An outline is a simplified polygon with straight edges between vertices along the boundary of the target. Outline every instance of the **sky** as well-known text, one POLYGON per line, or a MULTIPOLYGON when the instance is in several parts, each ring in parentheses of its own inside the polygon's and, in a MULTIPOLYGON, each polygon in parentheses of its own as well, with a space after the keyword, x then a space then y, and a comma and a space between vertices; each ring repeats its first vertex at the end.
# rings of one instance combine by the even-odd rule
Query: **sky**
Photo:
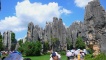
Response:
MULTIPOLYGON (((88 2, 93 1, 91 0, 0 0, 1 2, 0 20, 0 32, 4 33, 2 32, 10 30, 12 31, 16 34, 16 38, 17 40, 25 37, 27 34, 28 23, 32 22, 35 24, 33 25, 38 25, 43 28, 45 27, 46 22, 51 22, 53 21, 53 17, 55 17, 62 18, 63 22, 66 26, 70 26, 73 22, 78 21, 82 21, 82 23, 84 19, 85 7, 86 6, 88 2)), ((106 11, 106 0, 100 0, 101 5, 103 6, 106 11)))

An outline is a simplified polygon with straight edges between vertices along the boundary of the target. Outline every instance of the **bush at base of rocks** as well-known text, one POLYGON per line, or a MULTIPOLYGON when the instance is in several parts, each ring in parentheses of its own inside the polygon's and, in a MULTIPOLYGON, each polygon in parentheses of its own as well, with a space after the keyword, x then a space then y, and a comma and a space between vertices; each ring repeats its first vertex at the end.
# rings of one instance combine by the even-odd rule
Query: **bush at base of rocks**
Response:
POLYGON ((60 51, 59 54, 64 55, 66 55, 66 51, 60 51))
POLYGON ((87 54, 84 58, 84 60, 106 60, 106 54, 102 53, 101 52, 98 56, 94 57, 93 56, 92 54, 87 54))
POLYGON ((27 56, 37 56, 41 55, 41 51, 42 47, 40 42, 38 41, 34 42, 25 42, 22 46, 18 48, 18 52, 19 51, 23 53, 27 56))

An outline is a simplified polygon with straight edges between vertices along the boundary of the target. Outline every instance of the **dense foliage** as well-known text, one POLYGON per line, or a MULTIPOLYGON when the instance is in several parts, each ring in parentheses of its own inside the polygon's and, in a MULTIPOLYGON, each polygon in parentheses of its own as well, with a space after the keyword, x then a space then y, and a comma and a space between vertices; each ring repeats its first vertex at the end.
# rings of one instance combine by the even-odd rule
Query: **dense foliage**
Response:
POLYGON ((66 55, 66 51, 60 51, 59 54, 62 55, 66 55))
POLYGON ((76 48, 85 49, 85 45, 86 46, 84 42, 83 43, 83 39, 79 36, 77 39, 75 46, 76 48))
POLYGON ((16 42, 15 35, 16 34, 12 32, 11 35, 11 40, 12 44, 14 42, 16 42))
POLYGON ((60 42, 58 38, 51 38, 51 42, 53 51, 59 51, 59 48, 58 48, 60 44, 60 42))
POLYGON ((84 60, 106 60, 106 55, 104 53, 100 53, 98 56, 94 57, 93 56, 92 54, 89 54, 85 56, 84 60))
POLYGON ((23 44, 21 44, 23 45, 19 47, 18 50, 19 51, 26 55, 27 56, 39 56, 41 52, 42 47, 40 42, 38 41, 34 42, 26 42, 23 44))
POLYGON ((21 47, 23 43, 23 39, 20 39, 18 42, 21 47))
POLYGON ((93 54, 94 50, 93 52, 93 49, 89 49, 91 48, 87 49, 87 51, 89 54, 93 54))
POLYGON ((17 41, 15 38, 15 33, 13 31, 11 34, 11 50, 15 50, 16 45, 17 41))
POLYGON ((73 48, 73 47, 72 43, 70 39, 66 38, 67 46, 68 51, 69 50, 73 48))
POLYGON ((47 52, 47 50, 51 49, 49 48, 49 44, 48 41, 45 41, 43 47, 43 53, 46 54, 47 52))
POLYGON ((3 50, 3 46, 2 39, 2 35, 0 35, 0 51, 3 50))

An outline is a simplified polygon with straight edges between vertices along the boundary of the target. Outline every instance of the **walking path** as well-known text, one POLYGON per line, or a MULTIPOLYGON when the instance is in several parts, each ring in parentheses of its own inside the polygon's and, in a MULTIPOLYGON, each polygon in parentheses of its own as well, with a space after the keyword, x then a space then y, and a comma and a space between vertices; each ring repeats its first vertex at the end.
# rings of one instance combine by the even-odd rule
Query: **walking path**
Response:
MULTIPOLYGON (((79 60, 76 58, 72 59, 69 60, 79 60)), ((83 60, 85 59, 80 59, 83 60)))
MULTIPOLYGON (((76 58, 74 58, 74 60, 79 60, 76 58)), ((80 59, 83 60, 85 59, 80 59)))

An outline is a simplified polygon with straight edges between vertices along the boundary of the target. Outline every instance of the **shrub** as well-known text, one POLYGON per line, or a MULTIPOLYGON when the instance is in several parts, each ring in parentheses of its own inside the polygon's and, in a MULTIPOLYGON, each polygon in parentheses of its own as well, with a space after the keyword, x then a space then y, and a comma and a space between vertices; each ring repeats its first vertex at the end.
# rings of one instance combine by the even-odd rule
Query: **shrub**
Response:
POLYGON ((67 47, 68 50, 73 49, 73 46, 71 41, 68 37, 67 39, 66 37, 67 47))
POLYGON ((23 55, 24 53, 24 47, 22 46, 18 48, 18 51, 22 53, 23 55))
POLYGON ((34 42, 26 42, 23 44, 22 45, 22 46, 18 48, 18 52, 19 51, 27 56, 38 56, 42 54, 40 54, 41 52, 41 48, 42 50, 41 43, 38 41, 34 42))
POLYGON ((36 41, 35 48, 35 55, 38 56, 42 54, 40 54, 41 52, 42 47, 40 42, 38 41, 36 41))
POLYGON ((77 39, 75 46, 76 48, 85 49, 85 43, 83 41, 82 37, 79 36, 77 39))
POLYGON ((87 54, 84 58, 84 60, 93 60, 93 57, 92 59, 93 55, 91 54, 87 54))
POLYGON ((43 54, 46 54, 49 49, 49 44, 47 40, 45 43, 44 41, 43 50, 43 54))
POLYGON ((93 54, 93 50, 91 49, 87 49, 87 51, 89 54, 93 54))
POLYGON ((94 58, 94 60, 106 60, 106 55, 104 53, 100 53, 99 55, 94 58))
POLYGON ((47 51, 46 55, 50 55, 52 53, 48 52, 47 51))
POLYGON ((66 55, 66 51, 60 51, 59 54, 64 55, 66 55))
POLYGON ((92 54, 87 54, 84 58, 84 60, 106 60, 106 55, 104 53, 101 53, 97 56, 95 57, 94 58, 92 54))

